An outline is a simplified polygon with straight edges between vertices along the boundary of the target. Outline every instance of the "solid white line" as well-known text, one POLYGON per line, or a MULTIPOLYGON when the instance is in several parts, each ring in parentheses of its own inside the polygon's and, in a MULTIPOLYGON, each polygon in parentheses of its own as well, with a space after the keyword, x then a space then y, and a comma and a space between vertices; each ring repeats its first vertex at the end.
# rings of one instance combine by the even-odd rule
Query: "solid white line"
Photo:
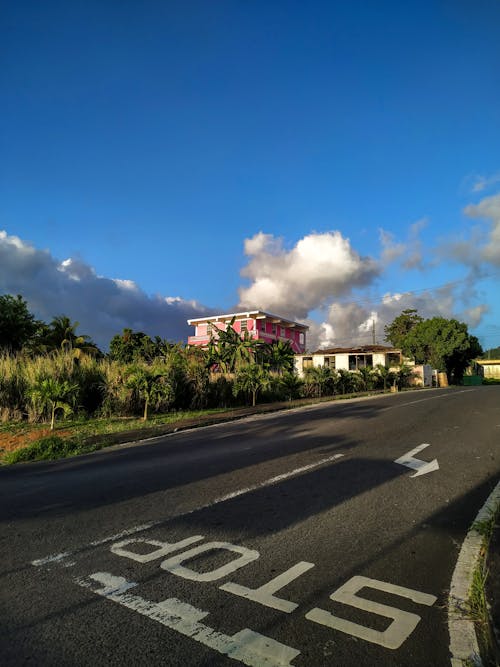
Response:
MULTIPOLYGON (((106 537, 90 542, 88 546, 95 547, 127 537, 152 528, 162 524, 168 521, 184 517, 246 494, 278 483, 290 478, 332 462, 344 456, 344 454, 338 453, 333 455, 312 463, 295 469, 286 473, 272 477, 260 483, 250 486, 242 488, 219 497, 210 502, 183 513, 171 516, 132 527, 106 537)), ((66 552, 62 554, 51 555, 44 558, 32 561, 32 565, 38 566, 49 565, 56 563, 60 563, 70 556, 74 556, 76 552, 66 552)))
POLYGON ((388 410, 396 408, 408 406, 427 401, 434 400, 442 398, 448 398, 454 396, 458 394, 469 393, 467 392, 476 391, 473 389, 455 391, 451 393, 447 393, 441 394, 437 396, 433 396, 405 403, 399 403, 382 409, 384 410, 388 410))
POLYGON ((451 581, 448 603, 448 623, 450 638, 451 667, 462 667, 466 660, 478 666, 483 664, 481 660, 474 624, 468 612, 468 601, 473 575, 479 563, 484 539, 483 535, 476 530, 474 526, 479 522, 490 519, 492 514, 496 511, 500 503, 500 481, 496 486, 477 515, 463 542, 451 581))

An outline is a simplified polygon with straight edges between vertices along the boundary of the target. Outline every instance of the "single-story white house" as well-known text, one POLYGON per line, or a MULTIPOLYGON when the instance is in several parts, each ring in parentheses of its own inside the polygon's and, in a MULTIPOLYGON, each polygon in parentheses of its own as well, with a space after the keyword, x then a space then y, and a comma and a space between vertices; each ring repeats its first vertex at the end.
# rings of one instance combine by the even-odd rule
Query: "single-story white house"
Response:
POLYGON ((334 370, 356 371, 364 367, 370 367, 375 368, 378 364, 395 370, 403 363, 411 366, 414 373, 413 384, 428 387, 433 385, 433 371, 431 365, 415 365, 413 361, 404 358, 400 349, 388 346, 378 345, 364 345, 356 347, 344 348, 339 347, 326 349, 321 349, 314 352, 295 355, 295 367, 299 376, 303 377, 307 368, 324 366, 334 370))

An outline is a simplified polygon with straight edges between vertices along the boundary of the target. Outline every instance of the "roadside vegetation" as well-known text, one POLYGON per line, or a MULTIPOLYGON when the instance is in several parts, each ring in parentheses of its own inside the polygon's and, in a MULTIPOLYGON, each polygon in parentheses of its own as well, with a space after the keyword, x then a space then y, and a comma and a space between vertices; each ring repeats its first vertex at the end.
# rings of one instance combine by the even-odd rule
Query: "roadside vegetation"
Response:
MULTIPOLYGON (((21 296, 0 295, 0 452, 5 463, 61 457, 89 451, 104 446, 108 435, 122 431, 136 431, 223 411, 233 411, 244 406, 310 399, 321 400, 339 396, 404 388, 410 385, 412 370, 406 365, 394 370, 382 366, 364 368, 357 372, 318 367, 308 368, 302 379, 295 373, 294 354, 288 342, 278 341, 271 345, 237 334, 230 323, 225 330, 217 332, 206 351, 127 329, 111 338, 108 354, 103 354, 88 335, 77 334, 78 324, 62 314, 47 324, 36 320, 21 296)), ((400 333, 401 326, 411 331, 418 323, 413 313, 404 312, 389 333, 400 333)))
POLYGON ((500 517, 500 504, 497 504, 496 508, 487 519, 475 522, 472 527, 483 537, 480 557, 473 574, 469 595, 468 608, 471 619, 474 623, 482 660, 485 667, 494 667, 498 666, 499 650, 491 622, 487 597, 487 584, 490 574, 488 568, 488 552, 493 533, 500 517))

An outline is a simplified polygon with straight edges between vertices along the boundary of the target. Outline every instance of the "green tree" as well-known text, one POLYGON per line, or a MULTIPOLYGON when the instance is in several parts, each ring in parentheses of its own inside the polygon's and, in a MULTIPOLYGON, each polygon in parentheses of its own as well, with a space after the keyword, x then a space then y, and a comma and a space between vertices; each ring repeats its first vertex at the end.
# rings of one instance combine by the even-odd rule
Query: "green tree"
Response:
POLYGON ((356 380, 354 376, 354 373, 344 369, 338 369, 338 375, 337 386, 339 387, 342 394, 345 394, 356 390, 356 380))
POLYGON ((124 364, 129 364, 141 361, 151 362, 155 357, 160 355, 162 351, 158 351, 158 347, 148 335, 140 331, 135 332, 129 328, 124 328, 122 334, 117 334, 110 340, 109 358, 124 364))
POLYGON ((29 343, 35 334, 40 324, 35 318, 33 314, 28 310, 27 303, 21 295, 14 296, 8 295, 0 295, 0 348, 9 352, 16 352, 20 350, 29 343))
POLYGON ((408 335, 417 325, 423 321, 422 317, 418 315, 418 311, 414 309, 406 309, 388 325, 384 328, 386 340, 396 347, 401 349, 406 356, 407 352, 406 344, 408 335))
POLYGON ((242 334, 238 333, 234 328, 235 317, 227 325, 225 330, 217 330, 216 334, 211 336, 208 349, 207 365, 210 367, 217 366, 222 372, 229 373, 233 372, 239 368, 255 362, 257 349, 262 343, 252 338, 250 334, 246 331, 242 334))
POLYGON ((290 341, 284 341, 278 340, 271 343, 262 345, 262 355, 258 355, 262 360, 262 364, 269 368, 269 370, 279 373, 283 373, 292 372, 294 369, 294 361, 295 355, 291 345, 290 341))
POLYGON ((152 404, 167 400, 173 401, 174 391, 170 382, 168 382, 167 373, 165 369, 157 369, 140 365, 134 365, 127 370, 126 376, 127 386, 135 391, 144 402, 143 420, 147 421, 148 417, 149 407, 152 404))
POLYGON ((299 397, 303 384, 303 380, 294 372, 287 371, 279 375, 279 384, 285 395, 287 399, 290 401, 299 397))
POLYGON ((305 373, 307 383, 314 385, 317 397, 321 397, 324 393, 333 393, 334 381, 330 368, 325 366, 315 366, 307 369, 305 373))
POLYGON ((470 335, 466 324, 453 319, 447 319, 440 317, 435 317, 421 322, 412 329, 407 336, 405 344, 411 357, 419 364, 428 363, 440 371, 445 371, 450 382, 458 382, 462 380, 464 370, 471 361, 482 353, 482 349, 477 338, 470 335))
POLYGON ((359 386, 362 391, 368 391, 373 388, 374 376, 374 369, 370 366, 365 366, 359 368, 357 372, 358 376, 358 382, 359 386))
POLYGON ((53 351, 60 350, 72 352, 74 357, 78 358, 84 353, 94 356, 99 356, 100 352, 96 345, 88 335, 82 334, 77 334, 76 331, 79 326, 79 322, 72 322, 68 316, 64 315, 60 315, 53 318, 51 322, 45 327, 44 335, 42 341, 47 351, 53 351))
POLYGON ((383 389, 386 390, 388 385, 394 380, 395 375, 393 371, 387 366, 381 365, 383 364, 378 364, 375 369, 375 371, 379 379, 383 386, 383 389))
POLYGON ((49 377, 42 378, 38 379, 36 383, 30 390, 30 399, 43 411, 48 407, 50 411, 50 429, 54 430, 56 411, 61 409, 66 417, 73 412, 73 405, 78 389, 78 384, 71 384, 66 380, 59 380, 49 377))
POLYGON ((236 397, 239 392, 245 392, 251 395, 252 401, 252 406, 255 406, 258 393, 267 387, 270 382, 270 377, 268 372, 259 365, 254 363, 243 366, 237 369, 233 388, 233 392, 236 397))

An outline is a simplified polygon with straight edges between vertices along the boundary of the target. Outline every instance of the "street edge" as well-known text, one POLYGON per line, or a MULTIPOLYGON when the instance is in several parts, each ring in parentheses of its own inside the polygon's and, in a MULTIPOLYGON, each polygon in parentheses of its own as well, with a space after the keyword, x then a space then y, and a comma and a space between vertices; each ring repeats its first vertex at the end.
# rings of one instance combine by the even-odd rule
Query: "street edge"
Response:
POLYGON ((474 624, 468 612, 468 600, 474 572, 480 560, 484 537, 474 526, 480 522, 489 519, 497 510, 500 504, 500 481, 499 481, 478 513, 463 542, 452 577, 448 601, 448 624, 450 639, 451 667, 463 667, 471 664, 478 667, 483 665, 474 624))

